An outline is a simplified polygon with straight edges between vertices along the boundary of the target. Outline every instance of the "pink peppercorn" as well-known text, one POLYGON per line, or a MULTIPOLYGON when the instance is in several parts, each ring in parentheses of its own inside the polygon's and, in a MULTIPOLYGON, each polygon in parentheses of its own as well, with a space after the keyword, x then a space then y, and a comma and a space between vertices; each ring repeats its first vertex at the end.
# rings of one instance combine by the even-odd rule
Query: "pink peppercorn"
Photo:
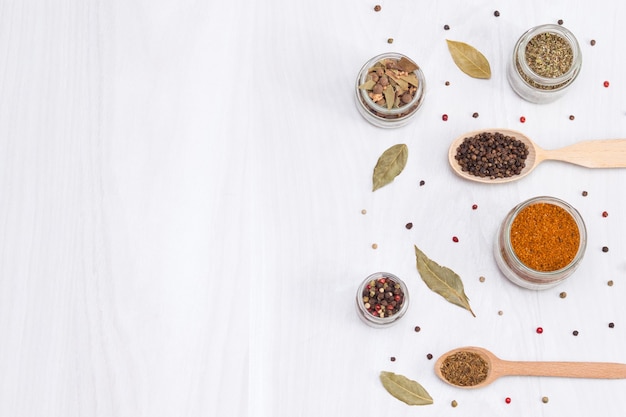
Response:
POLYGON ((610 84, 609 85, 609 81, 604 81, 603 85, 604 85, 605 88, 608 88, 610 84))
POLYGON ((543 333, 543 328, 541 327, 537 327, 536 332, 536 333, 541 334, 543 333))
POLYGON ((526 119, 524 116, 521 116, 519 120, 520 120, 521 123, 525 123, 526 119))
POLYGON ((603 217, 608 217, 608 213, 607 211, 603 211, 602 216, 603 217))
POLYGON ((448 115, 447 114, 443 114, 442 116, 442 120, 445 121, 449 120, 448 119, 448 115))
POLYGON ((511 399, 510 397, 506 397, 505 400, 506 403, 509 404, 511 403, 511 399))
POLYGON ((453 236, 452 240, 456 243, 460 241, 459 240, 457 236, 453 236))
POLYGON ((477 204, 473 204, 472 207, 473 210, 475 210, 479 207, 478 206, 477 204))

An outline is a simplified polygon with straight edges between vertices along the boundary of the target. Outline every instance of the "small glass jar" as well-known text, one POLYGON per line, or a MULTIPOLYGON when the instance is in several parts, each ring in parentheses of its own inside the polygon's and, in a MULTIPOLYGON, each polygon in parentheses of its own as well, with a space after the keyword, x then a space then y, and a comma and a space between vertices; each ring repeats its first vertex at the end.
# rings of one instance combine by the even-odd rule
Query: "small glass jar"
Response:
POLYGON ((416 115, 417 111, 423 103, 425 94, 425 79, 422 71, 413 60, 399 53, 390 52, 378 55, 366 62, 359 72, 355 86, 355 95, 357 108, 362 116, 369 122, 378 127, 385 128, 392 128, 404 126, 416 115), (418 80, 418 84, 415 88, 412 98, 409 102, 398 107, 389 108, 378 104, 370 97, 369 91, 361 87, 367 82, 370 69, 382 61, 389 60, 394 60, 398 61, 402 59, 408 60, 416 69, 412 72, 418 80))
POLYGON ((516 43, 507 72, 508 81, 514 91, 525 100, 535 103, 549 103, 562 96, 577 77, 580 71, 582 63, 582 55, 576 37, 567 29, 561 25, 547 24, 532 28, 523 34, 516 43), (551 53, 547 56, 538 50, 538 46, 549 49, 551 53), (542 59, 533 59, 539 55, 542 59))
MULTIPOLYGON (((508 213, 498 230, 494 247, 494 253, 497 265, 506 278, 519 286, 529 289, 539 290, 552 288, 560 283, 572 274, 578 267, 585 253, 587 237, 585 223, 577 210, 564 201, 553 197, 541 196, 532 198, 517 205, 508 213), (542 227, 551 227, 559 221, 556 216, 571 216, 566 221, 571 224, 572 219, 577 228, 577 232, 572 229, 572 233, 578 233, 578 247, 575 253, 567 263, 553 270, 540 270, 527 266, 516 253, 512 239, 512 227, 517 217, 522 211, 535 204, 542 204, 553 205, 557 207, 551 209, 553 214, 543 213, 541 218, 546 220, 539 220, 534 224, 524 224, 524 233, 533 234, 549 234, 550 230, 538 230, 542 227)), ((561 252, 565 245, 571 245, 571 240, 566 239, 556 240, 554 251, 542 252, 530 244, 524 247, 535 257, 561 252)), ((550 235, 555 236, 563 231, 556 231, 550 235)))
POLYGON ((373 327, 378 328, 388 327, 394 324, 403 317, 407 310, 409 305, 409 294, 405 283, 395 275, 385 272, 377 272, 367 277, 359 286, 356 295, 356 307, 359 317, 365 323, 373 327), (379 293, 383 296, 382 300, 378 300, 379 293), (383 291, 379 291, 382 287, 383 291))

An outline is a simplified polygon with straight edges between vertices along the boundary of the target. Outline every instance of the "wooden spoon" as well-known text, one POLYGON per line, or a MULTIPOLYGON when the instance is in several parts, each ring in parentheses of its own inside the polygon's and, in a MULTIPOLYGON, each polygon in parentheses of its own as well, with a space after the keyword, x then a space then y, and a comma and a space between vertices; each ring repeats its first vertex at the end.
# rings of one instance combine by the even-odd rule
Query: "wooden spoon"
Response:
POLYGON ((449 384, 461 388, 481 388, 491 383, 500 377, 509 375, 526 376, 545 376, 579 378, 619 379, 626 378, 626 364, 618 363, 594 362, 534 362, 508 361, 502 360, 486 349, 477 347, 462 347, 448 352, 441 356, 435 363, 435 373, 443 380, 449 384), (488 365, 488 370, 486 379, 476 385, 468 386, 456 385, 445 378, 441 371, 442 364, 447 357, 462 351, 471 352, 481 355, 488 365))
POLYGON ((598 140, 584 141, 554 150, 544 150, 523 134, 517 131, 506 129, 483 129, 464 134, 455 139, 450 146, 448 156, 450 165, 456 174, 470 180, 483 183, 503 183, 517 180, 527 175, 544 160, 559 160, 590 168, 626 168, 626 139, 598 140), (525 165, 520 174, 505 178, 492 179, 475 176, 463 171, 455 158, 458 146, 463 142, 465 138, 471 137, 484 132, 498 132, 508 136, 513 136, 527 145, 529 152, 525 165))

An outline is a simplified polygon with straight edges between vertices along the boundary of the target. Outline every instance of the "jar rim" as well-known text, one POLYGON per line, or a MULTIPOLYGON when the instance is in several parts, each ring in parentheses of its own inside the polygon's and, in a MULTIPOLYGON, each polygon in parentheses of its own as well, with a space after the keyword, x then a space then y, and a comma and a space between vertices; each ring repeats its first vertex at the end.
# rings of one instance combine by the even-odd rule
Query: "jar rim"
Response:
MULTIPOLYGON (((401 114, 406 112, 407 114, 392 120, 402 120, 415 114, 420 106, 419 102, 423 99, 423 95, 425 82, 425 78, 423 72, 417 63, 409 57, 401 53, 395 52, 386 52, 375 56, 367 61, 360 69, 356 81, 356 89, 358 94, 367 105, 381 113, 390 116, 401 114), (393 109, 388 109, 377 104, 371 99, 365 90, 359 89, 359 86, 364 83, 368 73, 369 68, 375 63, 380 61, 386 58, 405 58, 409 60, 418 67, 414 72, 419 82, 416 93, 412 100, 408 103, 401 107, 393 109), (411 107, 416 106, 415 109, 411 107)), ((372 116, 378 119, 388 121, 386 118, 370 112, 372 116)), ((361 106, 365 107, 364 103, 360 102, 361 106)))
POLYGON ((586 249, 587 232, 586 227, 581 215, 575 208, 565 201, 555 197, 545 196, 538 196, 522 202, 513 208, 507 217, 504 227, 504 243, 506 251, 511 255, 516 262, 515 266, 525 273, 533 275, 538 278, 532 281, 541 282, 551 282, 571 270, 576 268, 583 257, 586 249), (529 267, 521 261, 513 249, 510 237, 512 223, 520 212, 531 205, 542 203, 555 205, 561 207, 571 216, 576 223, 580 239, 579 245, 576 254, 568 264, 562 268, 551 271, 539 271, 529 267))
POLYGON ((578 75, 582 61, 582 56, 577 39, 571 31, 561 25, 549 24, 545 24, 531 28, 521 35, 514 48, 514 63, 520 66, 522 72, 535 83, 548 86, 558 86, 551 91, 559 90, 569 85, 578 75), (567 41, 572 51, 572 63, 568 71, 561 75, 553 78, 540 75, 533 71, 527 63, 525 57, 525 53, 526 47, 529 41, 541 33, 553 33, 567 41))

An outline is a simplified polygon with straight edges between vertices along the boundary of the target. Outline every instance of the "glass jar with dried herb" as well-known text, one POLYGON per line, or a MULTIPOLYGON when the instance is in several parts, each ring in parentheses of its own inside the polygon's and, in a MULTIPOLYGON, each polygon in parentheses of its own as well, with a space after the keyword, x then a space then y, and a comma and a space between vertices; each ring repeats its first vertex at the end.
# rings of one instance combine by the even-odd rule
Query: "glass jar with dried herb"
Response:
POLYGON ((522 287, 535 290, 552 288, 568 277, 576 270, 584 255, 586 247, 586 229, 584 221, 576 209, 564 201, 553 197, 539 196, 525 201, 514 207, 506 216, 497 233, 495 248, 495 259, 502 273, 512 282, 522 287))
POLYGON ((562 96, 578 76, 582 63, 582 55, 576 38, 571 31, 560 25, 546 24, 529 29, 519 39, 514 48, 511 60, 508 65, 507 76, 509 83, 514 91, 521 97, 528 101, 536 103, 546 103, 551 102, 562 96))
POLYGON ((423 72, 415 62, 403 54, 391 52, 378 55, 366 62, 359 72, 356 82, 355 91, 356 105, 361 115, 373 125, 384 128, 391 128, 403 126, 413 118, 424 101, 425 91, 425 80, 423 72))
POLYGON ((356 306, 359 317, 368 325, 379 328, 393 325, 406 313, 409 303, 409 296, 407 288, 404 282, 395 275, 385 272, 376 272, 365 279, 358 288, 356 295, 356 306))

